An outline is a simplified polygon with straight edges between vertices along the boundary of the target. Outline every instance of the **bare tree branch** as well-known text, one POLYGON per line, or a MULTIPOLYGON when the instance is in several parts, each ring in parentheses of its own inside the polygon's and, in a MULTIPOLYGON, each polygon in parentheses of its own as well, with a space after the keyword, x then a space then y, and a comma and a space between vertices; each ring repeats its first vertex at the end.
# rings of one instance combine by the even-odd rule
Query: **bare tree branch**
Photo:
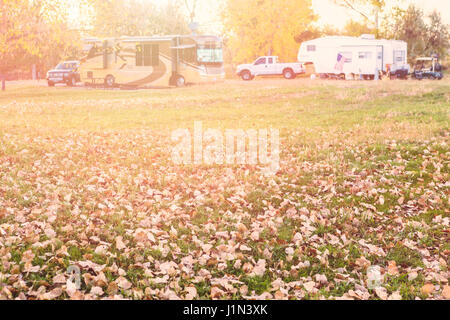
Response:
POLYGON ((185 4, 188 11, 190 15, 191 21, 192 22, 194 21, 196 14, 196 12, 197 0, 192 0, 193 2, 192 8, 190 8, 189 4, 189 0, 185 0, 185 4))
POLYGON ((348 0, 342 0, 340 1, 338 0, 333 1, 338 5, 344 7, 346 7, 356 12, 364 17, 365 19, 370 20, 371 20, 370 17, 359 9, 348 0))

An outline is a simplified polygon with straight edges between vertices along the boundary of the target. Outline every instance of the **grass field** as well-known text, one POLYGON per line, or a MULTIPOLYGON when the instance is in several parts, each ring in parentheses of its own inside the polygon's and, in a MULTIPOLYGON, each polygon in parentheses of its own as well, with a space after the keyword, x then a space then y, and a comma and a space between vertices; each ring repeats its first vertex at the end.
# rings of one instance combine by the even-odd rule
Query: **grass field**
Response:
POLYGON ((276 79, 249 82, 231 81, 221 84, 174 89, 133 91, 54 88, 15 83, 0 95, 0 299, 96 299, 100 298, 165 299, 449 299, 450 210, 449 201, 449 141, 450 81, 406 81, 344 82, 276 79), (263 176, 256 166, 186 166, 173 164, 171 157, 171 131, 181 128, 193 128, 195 121, 202 121, 204 128, 234 129, 278 128, 281 140, 280 171, 274 176, 263 176), (368 284, 368 269, 380 266, 382 285, 372 289, 368 284), (81 269, 81 288, 77 288, 66 272, 70 265, 81 269))

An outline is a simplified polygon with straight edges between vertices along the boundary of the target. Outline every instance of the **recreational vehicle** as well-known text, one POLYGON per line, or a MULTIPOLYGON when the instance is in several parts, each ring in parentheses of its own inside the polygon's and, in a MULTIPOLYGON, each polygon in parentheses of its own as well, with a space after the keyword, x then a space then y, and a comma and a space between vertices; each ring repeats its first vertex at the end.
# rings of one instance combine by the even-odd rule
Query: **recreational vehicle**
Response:
POLYGON ((145 37, 128 37, 105 39, 84 39, 84 57, 81 61, 80 72, 81 80, 87 84, 101 83, 109 87, 118 86, 141 87, 159 87, 176 86, 181 87, 187 84, 221 81, 225 78, 223 63, 222 41, 214 36, 177 36, 145 37))
POLYGON ((376 74, 395 75, 400 78, 406 78, 409 72, 410 67, 407 63, 407 43, 403 41, 393 40, 377 39, 372 35, 364 35, 360 37, 334 36, 329 36, 304 42, 299 49, 298 59, 300 63, 309 64, 314 64, 315 72, 322 77, 333 77, 337 76, 342 78, 350 76, 359 76, 365 79, 374 79, 376 74))

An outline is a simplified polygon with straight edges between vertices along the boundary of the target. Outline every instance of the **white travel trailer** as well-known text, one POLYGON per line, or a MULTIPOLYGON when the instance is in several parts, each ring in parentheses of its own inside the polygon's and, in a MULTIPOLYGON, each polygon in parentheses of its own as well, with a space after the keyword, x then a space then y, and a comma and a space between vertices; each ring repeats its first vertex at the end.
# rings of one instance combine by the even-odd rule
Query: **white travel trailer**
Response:
POLYGON ((360 37, 334 36, 329 36, 308 41, 302 43, 299 51, 298 58, 300 63, 308 64, 310 63, 314 64, 315 72, 322 77, 336 77, 361 76, 365 79, 374 79, 376 72, 383 74, 395 75, 400 78, 406 78, 409 72, 410 67, 407 63, 407 43, 403 41, 393 40, 377 39, 372 35, 363 35, 360 37))

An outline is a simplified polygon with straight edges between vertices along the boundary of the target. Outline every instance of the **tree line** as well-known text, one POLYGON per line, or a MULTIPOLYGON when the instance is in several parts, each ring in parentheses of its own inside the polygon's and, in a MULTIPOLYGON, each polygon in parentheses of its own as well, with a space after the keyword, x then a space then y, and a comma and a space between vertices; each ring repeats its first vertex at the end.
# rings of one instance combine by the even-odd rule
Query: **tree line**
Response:
POLYGON ((4 85, 5 76, 12 71, 29 71, 33 65, 37 67, 41 77, 45 77, 45 72, 61 60, 75 59, 79 57, 82 46, 82 38, 86 36, 111 37, 127 35, 134 36, 164 34, 187 34, 191 31, 188 26, 189 21, 183 9, 186 2, 196 0, 169 0, 165 5, 159 6, 152 2, 137 0, 79 0, 70 2, 65 0, 0 0, 0 76, 4 85), (77 7, 73 7, 73 2, 77 2, 77 7), (80 13, 74 16, 74 10, 80 13), (74 24, 69 17, 76 20, 74 24))
MULTIPOLYGON (((4 75, 13 70, 30 70, 31 65, 37 65, 41 75, 61 59, 73 59, 79 56, 82 38, 87 35, 102 37, 177 34, 187 34, 191 32, 189 25, 195 18, 195 9, 199 7, 197 0, 169 0, 162 5, 157 5, 156 2, 137 0, 76 0, 80 14, 75 16, 76 28, 69 18, 74 8, 66 5, 70 2, 63 0, 0 0, 0 74, 4 75)), ((341 35, 358 36, 362 34, 369 33, 386 38, 408 41, 410 59, 423 55, 438 54, 443 58, 449 54, 449 26, 443 23, 440 13, 436 12, 426 16, 422 10, 413 5, 406 9, 396 7, 392 10, 387 10, 385 0, 332 0, 337 4, 357 13, 361 19, 357 21, 351 21, 341 30, 328 26, 317 27, 318 16, 313 9, 311 0, 220 0, 222 4, 219 18, 226 47, 226 57, 229 63, 248 62, 261 55, 268 54, 278 55, 284 61, 295 61, 300 42, 326 35, 341 35)))
POLYGON ((373 34, 380 38, 403 40, 408 43, 409 60, 410 64, 419 56, 437 54, 443 59, 449 56, 450 42, 449 25, 444 23, 440 13, 435 11, 428 15, 414 4, 405 9, 398 6, 391 9, 386 8, 386 0, 333 0, 336 4, 356 13, 361 19, 349 21, 342 30, 329 25, 317 26, 318 16, 313 12, 311 0, 227 0, 225 9, 222 16, 230 60, 234 63, 247 62, 263 54, 274 54, 286 61, 296 61, 299 44, 305 41, 324 36, 342 35, 349 36, 359 36, 363 34, 373 34))

